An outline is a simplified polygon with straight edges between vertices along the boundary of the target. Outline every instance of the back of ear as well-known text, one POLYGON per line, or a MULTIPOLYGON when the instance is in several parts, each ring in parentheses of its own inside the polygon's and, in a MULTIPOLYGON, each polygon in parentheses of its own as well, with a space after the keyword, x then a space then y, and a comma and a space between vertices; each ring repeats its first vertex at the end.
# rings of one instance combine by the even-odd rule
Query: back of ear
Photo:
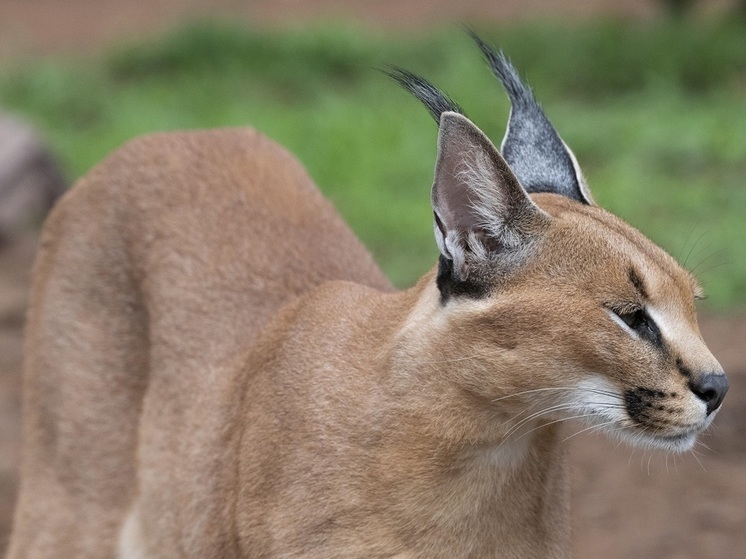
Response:
POLYGON ((438 154, 431 197, 435 223, 435 237, 441 254, 438 282, 444 300, 455 294, 480 295, 488 290, 487 276, 508 272, 530 254, 530 245, 540 235, 550 218, 532 202, 508 164, 486 136, 462 114, 446 111, 441 115, 438 142, 438 154))
POLYGON ((516 70, 502 52, 498 51, 483 41, 475 33, 469 32, 486 58, 493 73, 504 87, 511 102, 511 109, 508 126, 501 147, 501 152, 528 193, 546 192, 559 194, 585 204, 594 204, 589 188, 583 177, 574 154, 563 141, 535 99, 531 90, 523 84, 516 70))

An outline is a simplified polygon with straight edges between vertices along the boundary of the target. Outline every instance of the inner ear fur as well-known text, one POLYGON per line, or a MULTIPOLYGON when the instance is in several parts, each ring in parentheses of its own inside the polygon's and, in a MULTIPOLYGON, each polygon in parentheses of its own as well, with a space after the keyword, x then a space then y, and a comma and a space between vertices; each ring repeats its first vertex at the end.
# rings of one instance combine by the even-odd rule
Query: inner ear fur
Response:
POLYGON ((436 241, 441 253, 441 270, 446 265, 454 282, 475 281, 474 271, 493 265, 515 265, 515 255, 526 253, 533 240, 539 235, 549 221, 549 216, 534 204, 507 163, 484 133, 463 115, 447 111, 441 116, 438 140, 438 154, 431 197, 434 214, 436 241))

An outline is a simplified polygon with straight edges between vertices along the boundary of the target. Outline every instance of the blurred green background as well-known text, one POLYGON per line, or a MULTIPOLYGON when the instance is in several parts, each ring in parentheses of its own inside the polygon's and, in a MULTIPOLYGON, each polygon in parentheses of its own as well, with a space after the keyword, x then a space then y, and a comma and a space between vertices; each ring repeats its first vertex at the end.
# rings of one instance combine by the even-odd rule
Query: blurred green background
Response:
MULTIPOLYGON (((119 45, 97 54, 6 59, 0 67, 0 105, 29 117, 49 138, 71 180, 77 178, 126 140, 149 131, 226 126, 254 126, 289 149, 303 162, 318 185, 334 202, 397 285, 408 286, 436 261, 429 201, 437 128, 423 108, 375 69, 390 64, 406 67, 432 80, 460 102, 469 116, 499 145, 508 115, 508 102, 472 44, 457 25, 419 33, 374 31, 357 25, 318 25, 300 30, 258 30, 222 20, 187 25, 151 40, 119 45)), ((710 295, 704 306, 716 312, 746 307, 746 183, 746 25, 741 18, 666 18, 644 21, 590 19, 577 23, 524 23, 476 28, 486 39, 503 48, 532 86, 551 120, 576 154, 598 202, 635 225, 692 269, 710 295)))

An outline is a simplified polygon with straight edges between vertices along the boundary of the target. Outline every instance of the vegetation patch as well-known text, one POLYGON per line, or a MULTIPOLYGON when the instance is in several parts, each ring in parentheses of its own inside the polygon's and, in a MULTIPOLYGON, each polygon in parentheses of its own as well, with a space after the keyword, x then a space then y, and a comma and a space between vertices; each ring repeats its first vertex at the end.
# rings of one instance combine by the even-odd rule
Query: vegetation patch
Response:
MULTIPOLYGON (((294 152, 370 248, 395 283, 408 286, 436 261, 428 196, 435 155, 436 128, 427 113, 376 69, 392 63, 424 75, 458 100, 470 117, 499 145, 507 120, 508 102, 467 37, 456 28, 417 36, 333 27, 277 32, 252 30, 232 24, 211 22, 191 25, 145 43, 126 45, 92 57, 35 60, 6 65, 0 73, 0 105, 29 116, 48 136, 74 179, 126 140, 149 131, 252 125, 294 152)), ((577 155, 598 202, 633 223, 698 274, 710 296, 704 305, 714 310, 746 306, 746 183, 746 28, 741 22, 713 21, 708 22, 683 20, 654 23, 599 21, 574 25, 526 24, 517 27, 478 29, 488 40, 504 48, 535 90, 554 124, 577 155)))

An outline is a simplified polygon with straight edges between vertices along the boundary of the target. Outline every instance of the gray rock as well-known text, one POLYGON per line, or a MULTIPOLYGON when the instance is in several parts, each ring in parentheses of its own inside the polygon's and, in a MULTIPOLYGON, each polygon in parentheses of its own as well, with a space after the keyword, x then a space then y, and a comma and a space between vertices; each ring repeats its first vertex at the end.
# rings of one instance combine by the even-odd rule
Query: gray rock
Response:
POLYGON ((65 192, 67 185, 53 156, 34 130, 19 118, 0 113, 0 244, 30 230, 41 221, 57 199, 65 192))

